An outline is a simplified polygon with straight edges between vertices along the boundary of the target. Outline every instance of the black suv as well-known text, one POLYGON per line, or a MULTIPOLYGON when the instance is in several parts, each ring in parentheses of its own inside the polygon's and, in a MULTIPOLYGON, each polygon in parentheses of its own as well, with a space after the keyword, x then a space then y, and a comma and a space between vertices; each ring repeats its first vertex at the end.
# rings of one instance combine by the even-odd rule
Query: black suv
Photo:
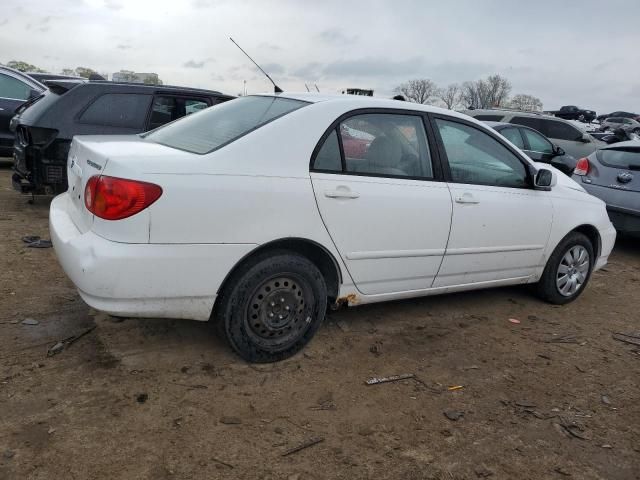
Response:
POLYGON ((95 134, 133 134, 148 131, 184 116, 233 98, 218 92, 191 88, 97 81, 67 80, 50 80, 45 83, 50 88, 41 95, 27 102, 17 109, 16 115, 11 121, 11 129, 15 132, 13 185, 15 189, 24 193, 41 194, 56 194, 67 190, 66 163, 71 140, 74 135, 95 134))

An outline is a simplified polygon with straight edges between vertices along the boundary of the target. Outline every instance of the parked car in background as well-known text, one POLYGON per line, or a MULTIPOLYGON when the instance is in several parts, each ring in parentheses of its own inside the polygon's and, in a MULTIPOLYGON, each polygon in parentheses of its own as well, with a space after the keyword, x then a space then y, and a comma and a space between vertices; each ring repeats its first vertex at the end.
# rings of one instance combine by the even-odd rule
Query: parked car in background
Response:
POLYGON ((26 75, 46 85, 46 81, 51 80, 86 80, 82 77, 65 75, 59 74, 55 74, 44 72, 27 72, 26 75))
POLYGON ((360 304, 505 285, 535 283, 541 297, 554 304, 570 303, 584 291, 591 273, 606 264, 616 237, 602 201, 588 194, 570 178, 533 161, 491 128, 466 116, 431 106, 368 97, 281 93, 243 97, 199 112, 143 135, 115 136, 76 136, 68 156, 69 191, 53 199, 50 209, 50 233, 59 261, 85 301, 94 308, 119 316, 184 318, 217 321, 233 349, 249 362, 270 362, 290 357, 306 345, 321 325, 329 304, 360 304), (340 142, 343 136, 372 140, 362 157, 350 158, 340 142))
POLYGON ((601 122, 601 131, 612 131, 618 128, 621 128, 626 131, 636 134, 640 134, 640 122, 637 121, 630 118, 620 117, 610 117, 601 122))
POLYGON ((616 229, 622 232, 636 235, 640 235, 640 141, 626 141, 603 147, 589 156, 578 161, 573 177, 579 183, 591 194, 606 202, 609 216, 616 229))
POLYGON ((151 130, 192 112, 234 98, 218 92, 184 87, 160 86, 102 81, 72 80, 48 80, 49 89, 41 97, 21 107, 12 121, 12 127, 15 131, 13 184, 15 189, 24 193, 43 194, 55 194, 64 192, 67 188, 66 160, 73 135, 92 134, 132 134, 151 130))
POLYGON ((640 114, 630 112, 620 111, 616 111, 609 114, 600 115, 596 118, 600 123, 610 117, 620 117, 625 118, 640 119, 640 114))
POLYGON ((577 160, 573 157, 567 154, 561 148, 554 144, 542 134, 531 128, 519 125, 501 122, 484 122, 497 131, 525 153, 530 158, 535 161, 550 164, 569 176, 573 173, 577 160))
POLYGON ((527 126, 541 133, 564 150, 568 154, 576 158, 580 158, 589 155, 598 148, 607 144, 595 139, 591 135, 577 127, 570 122, 556 117, 537 113, 523 112, 508 110, 491 109, 485 110, 465 110, 466 114, 483 121, 505 122, 527 126))
POLYGON ((14 116, 16 109, 28 100, 35 98, 42 94, 46 89, 46 87, 26 74, 8 67, 0 66, 0 157, 11 157, 13 152, 14 134, 10 130, 10 120, 14 116))
POLYGON ((562 106, 559 110, 555 111, 548 111, 544 113, 551 114, 559 118, 570 120, 578 120, 582 122, 590 122, 596 119, 596 112, 591 110, 583 109, 572 105, 567 106, 562 106))

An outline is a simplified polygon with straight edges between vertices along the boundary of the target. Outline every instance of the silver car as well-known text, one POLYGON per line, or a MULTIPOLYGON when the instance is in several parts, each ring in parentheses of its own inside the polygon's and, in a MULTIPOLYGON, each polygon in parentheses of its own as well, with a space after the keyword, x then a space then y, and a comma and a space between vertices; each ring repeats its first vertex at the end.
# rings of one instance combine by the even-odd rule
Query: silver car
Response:
POLYGON ((541 133, 561 148, 568 154, 576 158, 585 157, 607 144, 596 139, 570 122, 556 117, 537 113, 500 109, 466 110, 464 113, 478 120, 485 121, 503 122, 527 126, 541 133))
POLYGON ((610 145, 600 149, 589 156, 578 161, 572 178, 579 183, 591 194, 606 202, 610 219, 618 231, 635 235, 640 235, 640 141, 627 141, 610 145))
POLYGON ((616 117, 610 117, 603 121, 601 124, 600 130, 605 131, 612 131, 618 128, 621 128, 626 131, 640 136, 640 122, 630 118, 616 117))

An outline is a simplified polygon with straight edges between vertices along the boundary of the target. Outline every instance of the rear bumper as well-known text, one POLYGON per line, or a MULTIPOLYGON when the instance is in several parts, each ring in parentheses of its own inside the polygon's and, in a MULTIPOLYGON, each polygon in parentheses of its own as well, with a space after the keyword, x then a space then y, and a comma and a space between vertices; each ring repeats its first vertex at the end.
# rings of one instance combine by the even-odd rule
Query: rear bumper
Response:
POLYGON ((50 208, 50 233, 57 257, 65 272, 76 286, 82 298, 93 308, 119 316, 167 318, 181 318, 199 320, 209 320, 217 292, 227 274, 240 259, 256 246, 248 244, 133 244, 113 242, 103 238, 90 231, 83 233, 76 227, 69 213, 73 207, 67 193, 55 197, 50 208))
POLYGON ((609 222, 609 227, 603 230, 599 230, 600 237, 601 241, 600 249, 600 253, 597 259, 594 267, 594 271, 599 269, 605 266, 608 260, 610 254, 614 246, 616 238, 617 233, 615 227, 609 222))

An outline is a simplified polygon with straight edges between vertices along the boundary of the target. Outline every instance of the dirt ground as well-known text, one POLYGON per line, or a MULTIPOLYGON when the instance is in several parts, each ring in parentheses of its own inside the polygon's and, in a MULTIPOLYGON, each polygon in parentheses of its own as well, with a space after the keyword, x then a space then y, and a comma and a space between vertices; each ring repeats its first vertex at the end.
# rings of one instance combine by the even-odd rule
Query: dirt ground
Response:
POLYGON ((0 165, 0 479, 365 479, 640 479, 640 347, 614 340, 612 332, 640 332, 640 243, 620 240, 606 268, 594 275, 586 292, 573 305, 554 307, 535 299, 526 288, 507 288, 359 307, 332 313, 308 348, 294 358, 277 364, 254 366, 237 359, 207 323, 165 320, 115 319, 93 311, 83 303, 57 263, 53 249, 27 249, 20 237, 35 234, 47 239, 48 200, 41 198, 33 206, 11 189, 9 167, 0 165), (416 378, 371 386, 364 385, 369 377, 413 373, 416 378), (56 355, 47 357, 49 346, 96 327, 56 355), (285 456, 287 451, 315 438, 324 441, 285 456), (36 326, 21 323, 28 318, 39 321, 36 326))

